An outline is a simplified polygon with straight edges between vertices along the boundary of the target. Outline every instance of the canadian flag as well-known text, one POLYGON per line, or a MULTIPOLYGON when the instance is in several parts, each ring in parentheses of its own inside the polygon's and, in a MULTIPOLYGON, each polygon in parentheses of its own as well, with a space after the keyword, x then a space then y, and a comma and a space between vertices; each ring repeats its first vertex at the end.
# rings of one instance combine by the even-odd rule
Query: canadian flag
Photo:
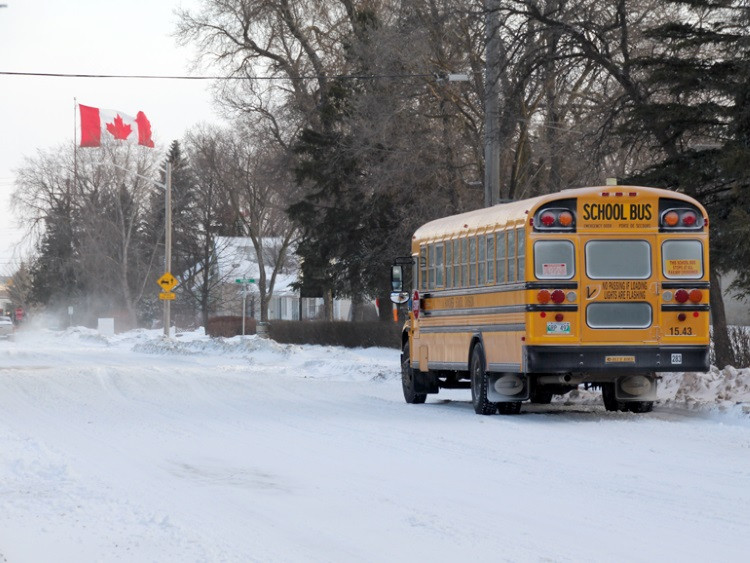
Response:
POLYGON ((154 147, 150 123, 143 111, 138 112, 135 118, 116 110, 95 108, 79 104, 80 114, 81 138, 80 147, 99 147, 103 136, 109 136, 117 140, 136 141, 141 145, 152 148, 154 147))

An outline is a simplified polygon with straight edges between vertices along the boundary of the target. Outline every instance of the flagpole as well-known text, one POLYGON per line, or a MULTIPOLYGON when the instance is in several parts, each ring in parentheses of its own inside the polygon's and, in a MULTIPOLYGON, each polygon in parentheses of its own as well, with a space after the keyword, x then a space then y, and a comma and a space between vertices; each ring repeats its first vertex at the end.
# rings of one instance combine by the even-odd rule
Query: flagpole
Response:
POLYGON ((77 98, 74 96, 73 120, 74 140, 74 146, 73 144, 74 152, 74 193, 77 193, 77 129, 76 124, 77 102, 77 98))

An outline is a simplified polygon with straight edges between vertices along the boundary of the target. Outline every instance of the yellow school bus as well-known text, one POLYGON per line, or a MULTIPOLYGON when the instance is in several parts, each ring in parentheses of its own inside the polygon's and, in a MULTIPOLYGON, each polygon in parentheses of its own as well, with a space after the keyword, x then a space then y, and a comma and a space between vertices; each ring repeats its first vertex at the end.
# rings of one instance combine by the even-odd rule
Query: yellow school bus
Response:
POLYGON ((582 385, 600 389, 606 410, 648 412, 653 408, 659 372, 706 371, 709 367, 709 270, 708 217, 704 208, 691 197, 663 189, 633 186, 608 186, 573 189, 438 219, 421 226, 413 235, 411 256, 398 259, 392 269, 393 302, 408 304, 408 317, 402 335, 402 384, 407 403, 422 403, 441 388, 469 388, 476 414, 519 413, 523 402, 549 403, 554 395, 563 394, 582 385), (411 288, 405 288, 406 264, 412 265, 411 288))

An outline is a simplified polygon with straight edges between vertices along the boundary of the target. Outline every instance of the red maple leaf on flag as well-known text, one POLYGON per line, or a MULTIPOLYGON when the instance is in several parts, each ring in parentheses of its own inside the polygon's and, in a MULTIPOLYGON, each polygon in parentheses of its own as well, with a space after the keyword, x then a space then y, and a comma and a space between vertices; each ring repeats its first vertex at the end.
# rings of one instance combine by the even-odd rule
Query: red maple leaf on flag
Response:
POLYGON ((106 126, 107 131, 113 135, 115 139, 120 140, 126 140, 131 133, 132 129, 130 125, 124 124, 122 119, 120 115, 117 115, 115 118, 113 123, 107 123, 106 126))

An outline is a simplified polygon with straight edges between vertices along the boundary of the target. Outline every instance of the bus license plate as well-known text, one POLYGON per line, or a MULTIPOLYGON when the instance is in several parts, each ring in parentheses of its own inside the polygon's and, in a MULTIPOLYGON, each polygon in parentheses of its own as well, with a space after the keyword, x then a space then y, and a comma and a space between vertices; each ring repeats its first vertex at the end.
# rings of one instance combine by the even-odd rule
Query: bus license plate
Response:
POLYGON ((547 322, 547 334, 570 334, 571 331, 570 326, 570 322, 547 322))

